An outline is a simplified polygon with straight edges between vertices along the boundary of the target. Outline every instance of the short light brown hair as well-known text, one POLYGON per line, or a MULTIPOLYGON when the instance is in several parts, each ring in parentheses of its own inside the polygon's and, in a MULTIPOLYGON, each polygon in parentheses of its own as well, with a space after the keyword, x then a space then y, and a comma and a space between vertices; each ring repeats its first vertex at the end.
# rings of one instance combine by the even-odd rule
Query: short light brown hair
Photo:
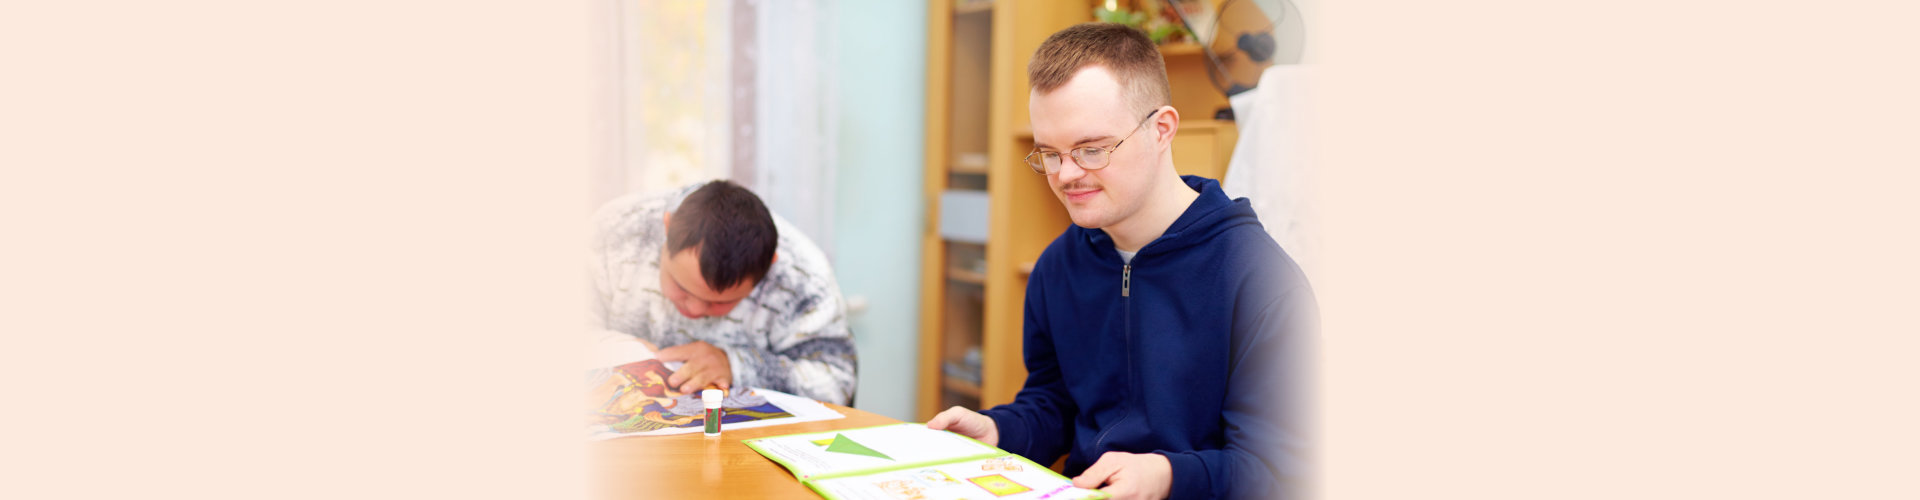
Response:
POLYGON ((1047 38, 1036 51, 1028 66, 1029 87, 1040 94, 1047 94, 1065 85, 1081 70, 1090 66, 1100 66, 1109 70, 1121 86, 1126 103, 1136 114, 1143 117, 1153 109, 1170 104, 1170 89, 1162 56, 1155 45, 1142 31, 1117 23, 1083 23, 1059 31, 1047 38))

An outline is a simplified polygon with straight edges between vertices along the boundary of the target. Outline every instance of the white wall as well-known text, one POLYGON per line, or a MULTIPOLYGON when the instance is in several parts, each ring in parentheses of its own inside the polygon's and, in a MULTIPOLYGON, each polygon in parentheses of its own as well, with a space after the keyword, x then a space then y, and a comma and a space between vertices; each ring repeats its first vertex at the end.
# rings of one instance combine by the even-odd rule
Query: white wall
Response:
POLYGON ((842 292, 849 297, 864 297, 869 306, 851 319, 860 358, 859 389, 856 407, 898 419, 912 421, 918 356, 920 234, 925 220, 921 148, 924 142, 926 7, 925 2, 876 1, 836 1, 829 18, 834 19, 838 139, 837 187, 832 202, 835 208, 834 263, 842 292))

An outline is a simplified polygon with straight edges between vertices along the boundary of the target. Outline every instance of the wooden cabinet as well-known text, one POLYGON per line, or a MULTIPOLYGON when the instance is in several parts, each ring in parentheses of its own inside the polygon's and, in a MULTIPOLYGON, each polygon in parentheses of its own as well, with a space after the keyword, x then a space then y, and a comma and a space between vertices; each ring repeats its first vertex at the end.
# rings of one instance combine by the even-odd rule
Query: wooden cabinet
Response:
MULTIPOLYGON (((1091 20, 1094 3, 1069 1, 931 0, 928 18, 927 122, 924 161, 928 221, 923 234, 922 296, 917 417, 923 421, 952 405, 981 409, 1012 401, 1027 375, 1022 360, 1022 318, 1027 275, 1039 254, 1072 222, 1041 176, 1033 173, 1022 159, 1033 147, 1027 112, 1028 91, 1025 68, 1032 53, 1046 37, 1063 28, 1091 20), (950 190, 985 191, 987 201, 985 240, 942 238, 942 195, 950 190)), ((1182 123, 1174 145, 1175 162, 1181 173, 1221 178, 1236 135, 1232 123, 1212 120, 1215 110, 1227 104, 1207 79, 1204 55, 1193 45, 1162 48, 1182 123)), ((962 210, 953 216, 979 216, 962 210)))

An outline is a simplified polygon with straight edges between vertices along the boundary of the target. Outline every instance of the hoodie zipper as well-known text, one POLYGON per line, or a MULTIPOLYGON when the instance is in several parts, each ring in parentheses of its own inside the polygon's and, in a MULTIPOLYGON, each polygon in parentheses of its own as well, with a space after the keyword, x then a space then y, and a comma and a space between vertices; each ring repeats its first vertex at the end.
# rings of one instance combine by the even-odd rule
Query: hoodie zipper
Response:
MULTIPOLYGON (((1131 263, 1123 263, 1122 297, 1123 335, 1123 348, 1126 355, 1126 372, 1128 393, 1125 398, 1131 399, 1136 391, 1133 382, 1133 376, 1134 370, 1132 357, 1133 349, 1130 307, 1130 279, 1131 263)), ((1099 450, 1106 437, 1123 422, 1132 416, 1128 411, 1101 432, 1096 438, 1094 449, 1099 450)), ((1120 404, 1123 409, 1127 408, 1126 400, 1120 404)))

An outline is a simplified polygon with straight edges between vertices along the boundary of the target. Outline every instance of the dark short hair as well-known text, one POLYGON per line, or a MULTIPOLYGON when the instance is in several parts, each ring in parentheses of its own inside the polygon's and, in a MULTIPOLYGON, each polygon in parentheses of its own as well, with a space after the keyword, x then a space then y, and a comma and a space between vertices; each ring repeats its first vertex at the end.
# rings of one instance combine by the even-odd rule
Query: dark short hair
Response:
POLYGON ((1144 32, 1122 24, 1093 22, 1072 26, 1051 35, 1037 48, 1028 66, 1029 88, 1042 95, 1049 94, 1068 83, 1079 71, 1090 66, 1106 67, 1121 86, 1127 104, 1137 115, 1143 115, 1153 109, 1170 104, 1171 93, 1163 58, 1157 47, 1144 32))
POLYGON ((756 195, 740 185, 724 180, 715 180, 687 195, 672 214, 667 233, 667 249, 669 254, 676 254, 687 249, 698 249, 702 276, 715 291, 725 290, 743 282, 756 283, 763 279, 771 267, 777 246, 778 235, 770 212, 756 195))

